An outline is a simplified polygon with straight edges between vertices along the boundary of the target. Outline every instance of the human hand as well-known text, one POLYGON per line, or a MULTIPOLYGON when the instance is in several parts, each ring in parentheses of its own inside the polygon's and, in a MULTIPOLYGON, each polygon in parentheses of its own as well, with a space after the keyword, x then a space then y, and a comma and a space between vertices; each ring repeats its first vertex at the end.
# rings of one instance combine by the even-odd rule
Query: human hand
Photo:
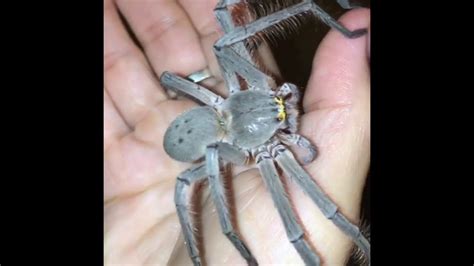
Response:
MULTIPOLYGON (((104 54, 105 89, 104 138, 105 168, 104 174, 105 264, 125 264, 182 265, 191 263, 180 235, 180 228, 173 199, 176 176, 190 165, 173 161, 164 151, 162 144, 164 133, 172 120, 196 104, 188 100, 170 100, 156 78, 165 70, 184 76, 209 66, 216 79, 208 81, 206 85, 222 93, 217 64, 211 46, 220 35, 212 11, 217 1, 205 0, 158 1, 104 0, 105 47, 104 54), (117 8, 123 13, 144 49, 143 53, 135 46, 118 17, 117 8)), ((337 204, 342 212, 354 222, 358 220, 361 196, 369 164, 369 112, 370 88, 367 37, 348 39, 332 30, 321 44, 315 57, 313 71, 303 100, 304 112, 299 132, 317 145, 320 155, 306 169, 337 204)), ((278 213, 257 171, 250 168, 232 179, 238 227, 242 237, 259 263, 300 264, 301 259, 288 240, 278 213)), ((324 217, 311 200, 293 182, 288 182, 288 192, 309 239, 324 262, 330 265, 342 265, 349 255, 352 242, 324 217)), ((201 230, 207 264, 244 264, 244 261, 222 232, 212 203, 204 197, 201 230)), ((350 29, 369 27, 369 10, 353 10, 341 20, 350 29)))

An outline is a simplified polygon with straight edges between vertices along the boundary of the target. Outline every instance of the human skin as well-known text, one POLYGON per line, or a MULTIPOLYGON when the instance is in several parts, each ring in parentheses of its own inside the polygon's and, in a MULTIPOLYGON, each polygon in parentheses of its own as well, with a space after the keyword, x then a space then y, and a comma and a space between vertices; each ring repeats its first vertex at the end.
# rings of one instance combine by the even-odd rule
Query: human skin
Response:
MULTIPOLYGON (((104 169, 105 265, 191 265, 182 237, 174 203, 174 188, 177 175, 191 165, 172 160, 163 150, 163 136, 172 119, 197 104, 187 99, 170 100, 156 78, 165 70, 184 76, 209 66, 215 77, 205 84, 219 93, 223 93, 223 85, 212 50, 212 45, 221 34, 212 12, 217 0, 183 0, 177 1, 151 0, 145 1, 105 0, 104 23, 105 40, 104 55, 104 169), (118 17, 117 10, 122 11, 144 50, 136 47, 118 17)), ((370 76, 368 35, 355 39, 348 39, 332 29, 320 44, 313 62, 313 69, 305 92, 299 133, 309 138, 318 148, 319 157, 305 168, 352 222, 358 223, 362 194, 370 161, 370 76)), ((287 238, 282 222, 257 170, 249 167, 232 178, 236 218, 240 234, 260 264, 302 264, 301 259, 287 238)), ((343 265, 348 258, 353 244, 339 229, 323 216, 315 204, 292 182, 286 182, 291 201, 308 238, 325 265, 343 265)), ((214 207, 208 196, 208 192, 203 190, 202 222, 198 233, 202 236, 205 262, 210 265, 245 265, 245 261, 222 233, 214 207)), ((370 24, 369 9, 357 9, 347 13, 339 20, 350 29, 368 28, 370 24)))

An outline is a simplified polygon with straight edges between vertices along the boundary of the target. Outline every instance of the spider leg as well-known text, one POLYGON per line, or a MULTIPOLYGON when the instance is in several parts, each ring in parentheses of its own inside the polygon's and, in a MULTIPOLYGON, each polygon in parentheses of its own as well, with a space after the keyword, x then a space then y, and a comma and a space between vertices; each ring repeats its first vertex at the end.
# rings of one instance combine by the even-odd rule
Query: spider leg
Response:
POLYGON ((272 149, 272 154, 278 164, 288 176, 296 181, 296 182, 316 204, 327 218, 331 220, 337 227, 351 238, 360 249, 364 252, 368 259, 370 265, 370 243, 362 234, 359 228, 348 220, 343 214, 338 211, 338 208, 335 204, 323 191, 305 170, 298 164, 293 155, 293 154, 282 145, 277 145, 272 149))
POLYGON ((354 3, 350 3, 352 2, 349 0, 337 0, 337 2, 342 8, 347 9, 351 9, 359 7, 359 5, 354 3))
POLYGON ((242 27, 238 27, 229 32, 216 42, 215 47, 220 48, 231 45, 246 39, 265 29, 293 16, 306 12, 311 12, 323 22, 330 27, 335 29, 340 32, 345 36, 349 38, 356 38, 364 35, 367 31, 367 29, 359 29, 351 31, 342 25, 311 0, 304 0, 300 3, 292 6, 256 20, 242 27))
POLYGON ((199 251, 197 247, 196 241, 196 237, 194 233, 189 210, 188 205, 187 192, 191 184, 197 181, 203 180, 206 176, 206 168, 204 163, 200 164, 192 167, 182 173, 178 176, 176 185, 175 190, 175 203, 177 210, 178 217, 182 228, 185 241, 189 256, 190 256, 195 266, 201 265, 201 261, 199 251))
POLYGON ((214 47, 214 51, 219 62, 220 62, 223 72, 237 73, 245 79, 250 86, 250 89, 254 89, 257 90, 261 89, 266 90, 272 90, 272 84, 274 84, 274 80, 269 76, 264 73, 257 68, 251 63, 242 57, 232 49, 228 47, 224 47, 220 48, 214 47))
MULTIPOLYGON (((235 26, 231 15, 228 9, 229 6, 236 4, 240 2, 240 0, 220 0, 214 9, 214 13, 222 29, 225 33, 229 32, 235 28, 235 26)), ((241 90, 239 81, 237 76, 234 71, 227 71, 227 69, 220 60, 219 57, 217 57, 227 86, 231 95, 241 90)), ((240 42, 232 46, 232 48, 235 52, 239 54, 249 62, 253 62, 251 56, 249 52, 245 46, 245 41, 240 42)))
POLYGON ((231 220, 228 203, 226 198, 224 186, 222 181, 222 177, 220 173, 218 145, 214 144, 215 145, 209 145, 206 151, 206 165, 208 173, 208 177, 211 194, 219 217, 219 221, 223 232, 239 252, 249 265, 258 265, 256 260, 246 245, 239 236, 234 229, 231 220))
POLYGON ((279 136, 282 140, 284 142, 291 144, 293 144, 305 149, 308 153, 308 155, 303 158, 303 162, 305 165, 311 163, 316 157, 318 153, 316 147, 305 137, 301 135, 297 134, 286 134, 282 133, 284 134, 279 134, 279 136))
POLYGON ((190 96, 191 96, 205 104, 212 107, 216 107, 220 105, 224 100, 222 97, 205 88, 200 85, 171 73, 164 71, 160 77, 160 83, 165 87, 173 90, 182 92, 190 96))
POLYGON ((320 265, 320 257, 313 251, 308 243, 304 238, 304 234, 303 230, 296 220, 294 212, 286 195, 284 187, 276 170, 273 159, 267 151, 262 151, 256 155, 257 165, 264 180, 266 186, 269 191, 282 220, 289 240, 294 246, 306 265, 320 265))
POLYGON ((218 151, 219 157, 221 157, 224 161, 229 162, 236 165, 244 165, 247 163, 249 156, 248 154, 240 150, 236 147, 228 143, 222 142, 221 142, 216 143, 218 151))

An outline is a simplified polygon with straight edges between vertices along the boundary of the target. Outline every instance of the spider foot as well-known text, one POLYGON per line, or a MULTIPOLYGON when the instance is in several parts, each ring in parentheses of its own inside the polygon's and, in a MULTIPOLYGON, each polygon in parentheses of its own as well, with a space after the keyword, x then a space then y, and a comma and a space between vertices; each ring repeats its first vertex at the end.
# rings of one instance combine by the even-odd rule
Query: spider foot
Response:
POLYGON ((368 29, 364 28, 362 29, 358 29, 351 32, 346 36, 351 39, 355 39, 361 37, 369 32, 366 30, 368 29))

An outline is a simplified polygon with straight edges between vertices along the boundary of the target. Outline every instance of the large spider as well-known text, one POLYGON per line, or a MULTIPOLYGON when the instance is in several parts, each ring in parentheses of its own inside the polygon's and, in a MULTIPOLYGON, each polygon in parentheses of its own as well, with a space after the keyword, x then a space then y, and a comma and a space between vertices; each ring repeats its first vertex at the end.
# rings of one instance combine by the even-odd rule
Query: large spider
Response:
MULTIPOLYGON (((224 162, 239 165, 249 164, 253 158, 261 174, 284 224, 288 238, 307 265, 320 265, 320 259, 308 243, 285 194, 283 185, 279 177, 275 163, 306 192, 326 217, 351 238, 360 249, 370 258, 370 244, 357 227, 338 211, 338 207, 326 195, 299 163, 286 145, 296 145, 307 150, 308 154, 304 159, 304 163, 308 163, 315 159, 317 151, 310 141, 297 133, 298 103, 301 97, 296 86, 287 82, 277 88, 273 79, 257 68, 244 44, 247 39, 264 30, 282 21, 302 13, 311 12, 329 26, 336 29, 348 38, 356 38, 366 33, 366 29, 351 31, 340 24, 310 0, 305 0, 300 3, 254 21, 244 26, 235 26, 227 6, 240 2, 237 0, 221 0, 215 9, 215 15, 225 33, 214 45, 214 50, 230 95, 225 99, 198 84, 168 72, 162 74, 160 81, 164 87, 186 94, 206 105, 194 108, 182 114, 172 122, 164 136, 164 147, 169 156, 178 161, 197 163, 177 177, 175 201, 189 255, 195 265, 201 265, 200 253, 197 247, 186 196, 190 184, 207 179, 223 232, 232 243, 249 265, 257 265, 257 261, 232 226, 231 219, 221 173, 224 162), (246 91, 241 88, 238 76, 244 79, 247 84, 246 91)), ((347 1, 338 1, 345 9, 350 7, 347 1)))

